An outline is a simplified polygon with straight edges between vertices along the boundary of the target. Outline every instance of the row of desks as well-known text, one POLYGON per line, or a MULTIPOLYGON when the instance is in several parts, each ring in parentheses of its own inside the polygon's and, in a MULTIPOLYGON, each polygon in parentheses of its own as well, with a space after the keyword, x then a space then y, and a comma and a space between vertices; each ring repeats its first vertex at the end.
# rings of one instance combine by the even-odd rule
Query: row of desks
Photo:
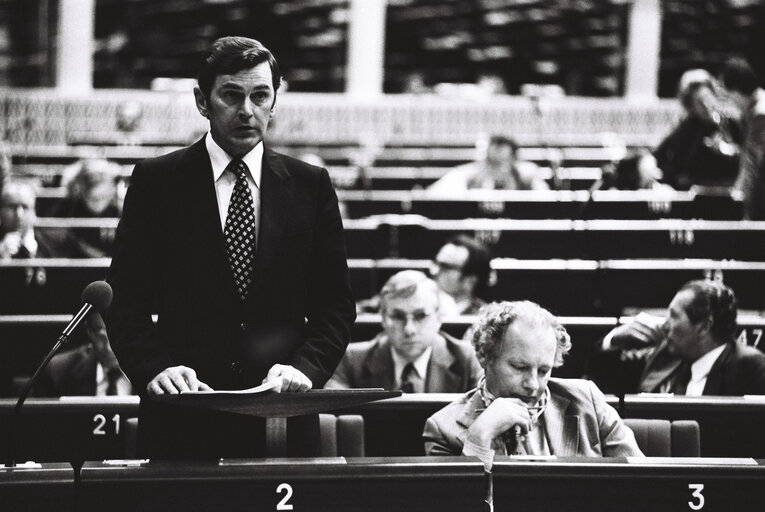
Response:
MULTIPOLYGON (((361 218, 373 215, 398 214, 416 214, 432 219, 494 218, 521 219, 657 219, 663 218, 725 220, 738 220, 742 218, 742 203, 739 197, 702 195, 691 192, 675 192, 659 194, 651 191, 537 191, 475 191, 459 192, 450 196, 419 190, 410 191, 390 190, 337 190, 345 215, 350 218, 361 218)), ((55 210, 56 205, 64 199, 64 192, 60 189, 42 189, 38 195, 37 212, 43 216, 55 210)))
POLYGON ((660 193, 648 190, 631 191, 599 190, 591 192, 585 190, 567 191, 490 191, 486 190, 464 191, 450 195, 420 190, 406 191, 364 190, 340 190, 337 196, 343 204, 348 217, 355 218, 385 214, 415 214, 434 219, 496 218, 521 219, 651 219, 670 218, 685 219, 736 220, 742 218, 742 205, 740 197, 727 195, 710 195, 692 192, 672 191, 660 193))
MULTIPOLYGON (((139 397, 67 397, 59 399, 29 398, 22 411, 18 436, 14 442, 16 461, 34 460, 40 462, 69 462, 79 465, 82 461, 124 457, 131 453, 133 438, 126 434, 126 419, 138 416, 139 397)), ((647 395, 625 395, 622 399, 609 394, 607 400, 626 418, 693 419, 700 424, 701 455, 707 457, 746 457, 765 458, 765 441, 760 428, 765 420, 765 397, 679 397, 647 395)), ((361 414, 365 423, 365 448, 367 456, 408 456, 424 454, 421 436, 426 419, 457 398, 459 394, 435 394, 413 394, 333 411, 337 414, 361 414)), ((5 456, 8 452, 9 419, 16 401, 12 399, 0 399, 0 452, 5 456)))
MULTIPOLYGON (((497 276, 496 284, 488 290, 486 300, 532 300, 562 316, 618 316, 626 308, 665 308, 680 286, 692 279, 712 278, 723 281, 735 291, 741 309, 765 311, 765 262, 714 260, 524 260, 496 258, 492 264, 497 276)), ((69 312, 78 304, 82 289, 92 281, 105 279, 110 259, 65 260, 61 259, 32 259, 0 261, 0 281, 4 290, 0 297, 0 315, 21 314, 60 314, 69 312)), ((388 259, 352 259, 348 261, 352 290, 357 301, 376 295, 389 277, 401 270, 414 269, 428 272, 432 264, 430 260, 388 259)))
MULTIPOLYGON (((347 252, 349 258, 407 258, 414 259, 433 258, 448 238, 458 234, 466 234, 485 242, 497 257, 532 259, 588 259, 659 258, 672 259, 691 258, 732 259, 746 261, 765 261, 765 221, 715 221, 667 219, 646 221, 622 220, 602 220, 576 221, 560 219, 543 220, 482 219, 434 220, 417 216, 385 215, 367 219, 348 219, 344 221, 347 252)), ((100 230, 102 239, 113 238, 118 219, 75 219, 39 218, 37 222, 38 229, 58 230, 71 228, 100 230)))
POLYGON ((628 512, 650 510, 658 512, 685 510, 759 512, 765 505, 765 461, 750 459, 717 460, 713 459, 683 460, 614 458, 610 459, 555 458, 543 460, 498 457, 490 474, 486 474, 481 463, 473 457, 412 457, 408 458, 352 458, 291 460, 277 459, 234 459, 215 462, 171 462, 153 461, 141 463, 87 462, 78 473, 66 465, 46 465, 41 467, 0 472, 0 498, 11 510, 44 511, 99 511, 105 508, 115 512, 183 510, 189 512, 218 510, 241 511, 264 510, 356 511, 511 511, 586 510, 592 512, 619 510, 628 512), (486 507, 489 490, 494 509, 486 507))

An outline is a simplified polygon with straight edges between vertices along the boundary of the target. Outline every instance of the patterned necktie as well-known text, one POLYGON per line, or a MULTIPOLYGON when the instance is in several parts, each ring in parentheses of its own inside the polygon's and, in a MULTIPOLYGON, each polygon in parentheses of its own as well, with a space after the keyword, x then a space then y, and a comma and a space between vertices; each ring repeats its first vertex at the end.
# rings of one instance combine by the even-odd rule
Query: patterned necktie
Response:
POLYGON ((240 160, 232 160, 226 168, 236 175, 236 182, 231 198, 227 214, 224 233, 228 258, 230 262, 237 291, 243 301, 246 297, 252 277, 255 248, 255 220, 253 199, 247 181, 247 165, 240 160))
POLYGON ((415 381, 417 377, 417 373, 415 368, 412 363, 407 363, 404 368, 401 374, 401 391, 405 393, 415 393, 415 381))

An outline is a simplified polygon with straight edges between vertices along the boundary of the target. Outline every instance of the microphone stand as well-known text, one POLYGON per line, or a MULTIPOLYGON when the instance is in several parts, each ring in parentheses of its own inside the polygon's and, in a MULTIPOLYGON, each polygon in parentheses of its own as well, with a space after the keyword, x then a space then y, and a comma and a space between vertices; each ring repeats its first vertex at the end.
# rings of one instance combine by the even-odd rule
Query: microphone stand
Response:
POLYGON ((27 382, 16 404, 11 417, 9 426, 8 447, 8 456, 5 468, 8 469, 15 466, 15 452, 14 445, 15 435, 21 410, 24 403, 39 375, 51 359, 62 345, 68 342, 72 333, 94 306, 86 302, 70 322, 59 337, 56 343, 38 367, 31 378, 27 382))

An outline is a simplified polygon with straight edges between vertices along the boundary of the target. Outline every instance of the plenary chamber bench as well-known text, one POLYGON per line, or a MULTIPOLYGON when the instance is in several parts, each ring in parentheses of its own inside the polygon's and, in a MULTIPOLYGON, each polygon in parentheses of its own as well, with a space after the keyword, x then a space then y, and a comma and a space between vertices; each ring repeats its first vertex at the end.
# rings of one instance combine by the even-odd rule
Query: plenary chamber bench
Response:
MULTIPOLYGON (((719 260, 582 260, 574 259, 530 260, 495 258, 491 264, 497 275, 496 284, 487 291, 487 300, 531 300, 561 316, 619 316, 625 308, 665 308, 680 286, 689 280, 709 278, 719 279, 732 287, 738 297, 740 309, 765 311, 765 262, 752 262, 719 260)), ((431 260, 387 259, 349 260, 351 283, 357 301, 376 295, 388 278, 401 270, 412 269, 428 272, 432 264, 431 260)))
POLYGON ((338 190, 338 196, 350 218, 360 218, 372 215, 389 214, 414 214, 436 219, 493 218, 534 219, 658 219, 662 218, 695 219, 738 220, 742 218, 742 203, 740 199, 727 195, 706 195, 693 192, 674 191, 666 193, 645 190, 635 191, 619 191, 553 190, 548 191, 488 190, 471 190, 448 194, 420 190, 406 191, 372 190, 338 190))
POLYGON ((661 219, 645 221, 633 220, 604 220, 536 219, 532 220, 467 218, 458 220, 434 220, 412 215, 382 215, 364 219, 348 219, 344 220, 347 250, 350 258, 433 258, 444 243, 452 236, 463 234, 479 239, 490 248, 494 256, 529 259, 550 259, 692 258, 735 259, 750 261, 765 261, 765 221, 724 221, 661 219))

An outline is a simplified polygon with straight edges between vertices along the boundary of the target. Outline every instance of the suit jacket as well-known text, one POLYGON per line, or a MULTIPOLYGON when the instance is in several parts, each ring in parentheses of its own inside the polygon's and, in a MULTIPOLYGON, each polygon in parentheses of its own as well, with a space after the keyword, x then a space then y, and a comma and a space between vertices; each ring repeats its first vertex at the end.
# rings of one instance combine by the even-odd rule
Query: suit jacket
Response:
MULTIPOLYGON (((623 423, 615 409, 606 403, 604 396, 592 382, 578 379, 553 379, 548 382, 550 400, 542 416, 548 445, 552 456, 594 456, 613 457, 642 455, 631 430, 623 423)), ((427 419, 423 433, 426 455, 461 455, 468 429, 480 414, 477 410, 484 407, 480 393, 475 388, 427 419)), ((508 455, 505 444, 500 436, 493 441, 491 447, 497 455, 508 455)))
POLYGON ((305 374, 319 388, 332 374, 348 342, 355 312, 349 281, 342 224, 337 199, 326 169, 312 166, 264 148, 260 195, 260 218, 253 279, 245 302, 238 299, 225 249, 209 157, 202 138, 194 145, 163 156, 139 162, 134 169, 115 240, 117 249, 108 277, 114 291, 113 303, 105 316, 109 338, 122 367, 139 393, 144 394, 148 382, 167 367, 183 365, 193 368, 201 380, 217 389, 239 389, 259 384, 274 363, 290 364, 305 374), (158 313, 158 323, 152 324, 151 313, 158 313))
POLYGON ((33 390, 33 395, 40 397, 78 396, 97 396, 97 369, 98 361, 95 354, 95 350, 89 345, 84 345, 77 348, 58 353, 52 358, 40 376, 33 390))
MULTIPOLYGON (((374 340, 350 344, 335 373, 325 387, 330 388, 341 389, 356 388, 377 388, 392 389, 395 385, 394 364, 391 352, 391 344, 386 334, 381 333, 374 340)), ((438 393, 449 393, 464 392, 476 386, 483 373, 472 346, 453 338, 442 331, 440 338, 434 343, 428 364, 424 387, 425 392, 438 393)))
MULTIPOLYGON (((735 342, 729 342, 711 368, 702 395, 740 396, 747 394, 765 394, 765 354, 754 348, 735 342)), ((647 356, 639 386, 639 392, 656 392, 666 380, 670 378, 681 361, 675 357, 667 353, 666 343, 662 342, 653 353, 647 356)))

